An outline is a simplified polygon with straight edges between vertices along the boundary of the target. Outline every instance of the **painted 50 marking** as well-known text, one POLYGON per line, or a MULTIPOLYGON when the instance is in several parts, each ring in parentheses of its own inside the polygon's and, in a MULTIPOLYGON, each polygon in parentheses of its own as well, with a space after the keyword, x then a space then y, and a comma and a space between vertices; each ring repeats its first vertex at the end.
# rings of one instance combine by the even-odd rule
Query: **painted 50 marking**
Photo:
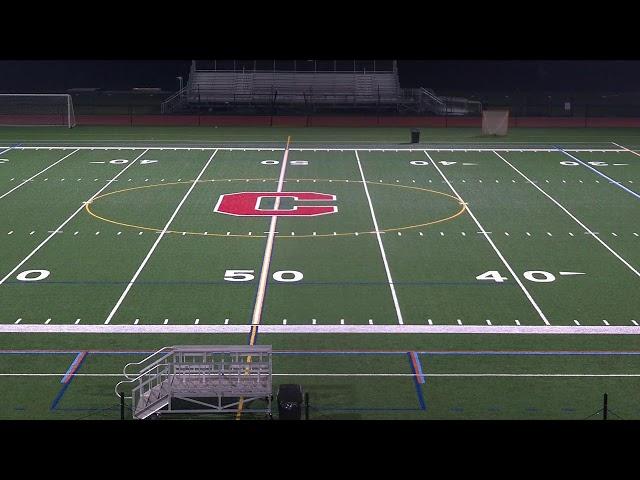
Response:
MULTIPOLYGON (((253 280, 255 277, 255 270, 226 270, 224 277, 224 281, 237 282, 245 282, 253 280)), ((303 279, 303 275, 300 271, 286 270, 274 272, 272 276, 275 281, 287 283, 297 282, 303 279)))

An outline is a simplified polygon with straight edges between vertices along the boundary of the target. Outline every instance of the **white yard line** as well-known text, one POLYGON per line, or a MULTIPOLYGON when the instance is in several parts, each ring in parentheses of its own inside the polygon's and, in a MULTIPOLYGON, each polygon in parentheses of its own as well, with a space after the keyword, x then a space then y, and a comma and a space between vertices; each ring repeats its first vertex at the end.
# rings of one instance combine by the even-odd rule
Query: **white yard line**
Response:
POLYGON ((176 208, 161 232, 129 282, 122 294, 107 317, 104 323, 105 325, 110 323, 116 313, 140 274, 144 268, 180 210, 185 202, 212 161, 218 151, 219 150, 215 150, 210 157, 176 208))
POLYGON ((79 151, 76 148, 74 151, 66 155, 29 178, 18 185, 4 194, 0 195, 0 199, 4 198, 14 191, 18 189, 40 175, 72 155, 79 151))
POLYGON ((359 157, 357 150, 354 150, 364 189, 367 199, 371 215, 373 222, 378 243, 386 274, 396 312, 397 320, 400 325, 404 324, 400 306, 397 297, 392 277, 381 237, 380 231, 374 209, 372 203, 366 180, 359 157))
MULTIPOLYGON (((473 213, 470 207, 466 205, 468 212, 484 236, 519 286, 540 317, 546 325, 550 325, 550 324, 545 315, 510 265, 489 236, 484 228, 473 213)), ((423 151, 438 171, 451 190, 458 198, 460 202, 464 204, 464 201, 449 181, 435 161, 431 157, 427 151, 423 151)))
POLYGON ((579 225, 590 235, 603 246, 638 277, 640 277, 640 272, 630 264, 616 252, 588 227, 557 201, 536 184, 517 168, 498 153, 494 152, 496 155, 544 195, 562 210, 579 225))
MULTIPOLYGON (((253 311, 251 325, 260 325, 263 308, 267 282, 270 266, 275 235, 277 228, 277 224, 278 216, 274 214, 271 218, 263 259, 259 280, 257 293, 253 311)), ((288 162, 289 146, 288 141, 283 155, 280 173, 276 191, 279 193, 283 191, 285 175, 288 162)), ((280 197, 275 197, 274 210, 279 209, 280 197)))
POLYGON ((110 180, 105 183, 105 185, 94 194, 76 210, 65 221, 52 231, 52 233, 44 240, 13 269, 0 280, 0 286, 34 255, 52 238, 56 235, 56 232, 61 230, 79 213, 85 208, 85 204, 90 202, 101 193, 110 186, 112 182, 116 181, 118 177, 124 173, 129 168, 136 163, 136 161, 147 153, 148 149, 144 151, 132 161, 110 180))
POLYGON ((616 143, 614 142, 610 142, 613 144, 619 147, 624 150, 624 151, 629 152, 637 156, 640 156, 640 153, 639 153, 624 146, 616 143))
MULTIPOLYGON (((401 334, 490 334, 577 335, 640 335, 640 326, 595 326, 577 325, 555 326, 539 325, 535 326, 511 325, 413 325, 407 324, 377 325, 322 325, 318 324, 298 325, 264 324, 260 326, 260 331, 264 333, 291 334, 401 334)), ((252 325, 195 325, 191 324, 177 325, 156 325, 74 324, 47 325, 43 324, 11 324, 0 324, 0 333, 56 333, 137 334, 166 334, 189 333, 199 334, 232 333, 251 334, 252 325)))

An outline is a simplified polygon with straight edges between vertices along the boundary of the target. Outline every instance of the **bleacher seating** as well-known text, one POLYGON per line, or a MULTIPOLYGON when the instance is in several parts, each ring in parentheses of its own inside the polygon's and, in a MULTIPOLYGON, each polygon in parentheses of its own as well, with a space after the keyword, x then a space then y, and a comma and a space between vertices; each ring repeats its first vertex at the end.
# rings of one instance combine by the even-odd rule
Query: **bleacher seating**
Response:
POLYGON ((278 103, 305 104, 309 103, 316 104, 326 103, 335 104, 359 104, 394 103, 399 99, 400 87, 397 72, 373 72, 369 73, 349 72, 329 72, 237 71, 202 71, 194 70, 191 74, 187 87, 187 98, 188 102, 209 103, 269 103, 277 97, 278 103))

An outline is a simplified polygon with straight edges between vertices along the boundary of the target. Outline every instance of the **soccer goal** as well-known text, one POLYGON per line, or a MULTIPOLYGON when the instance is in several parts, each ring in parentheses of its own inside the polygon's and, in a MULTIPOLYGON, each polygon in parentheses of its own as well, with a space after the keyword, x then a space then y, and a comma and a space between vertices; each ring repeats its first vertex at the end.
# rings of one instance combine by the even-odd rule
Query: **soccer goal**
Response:
POLYGON ((72 97, 68 94, 0 94, 0 126, 59 126, 71 128, 76 125, 72 97))
POLYGON ((509 121, 509 110, 503 110, 483 110, 482 115, 482 135, 488 135, 503 136, 507 134, 509 121))

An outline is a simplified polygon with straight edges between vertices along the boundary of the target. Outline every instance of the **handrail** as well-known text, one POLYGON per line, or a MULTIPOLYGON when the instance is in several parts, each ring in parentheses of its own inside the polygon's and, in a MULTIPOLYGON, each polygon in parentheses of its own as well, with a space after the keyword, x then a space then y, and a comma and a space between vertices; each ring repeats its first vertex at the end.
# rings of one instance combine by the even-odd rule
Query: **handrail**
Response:
MULTIPOLYGON (((169 352, 176 347, 174 346, 167 346, 157 351, 138 362, 131 362, 125 365, 123 369, 123 374, 127 379, 131 380, 131 377, 126 372, 129 366, 134 365, 140 365, 146 362, 155 356, 165 351, 169 352)), ((163 357, 157 360, 152 364, 142 369, 138 372, 138 376, 144 373, 168 356, 171 353, 169 353, 163 357)))
POLYGON ((435 101, 441 105, 445 105, 445 103, 442 99, 423 87, 420 87, 420 91, 425 95, 431 99, 435 101))
MULTIPOLYGON (((149 371, 153 368, 158 367, 168 367, 172 364, 167 363, 163 364, 155 364, 150 366, 144 371, 134 378, 132 378, 126 375, 127 380, 123 380, 117 383, 114 389, 116 396, 119 396, 119 388, 118 388, 121 384, 128 383, 133 383, 139 381, 144 375, 149 375, 149 371)), ((147 384, 144 382, 139 385, 141 386, 147 384)), ((165 347, 168 348, 173 348, 171 347, 165 347)), ((146 357, 149 358, 151 357, 146 357)), ((165 358, 167 357, 162 357, 165 358)), ((131 364, 126 364, 129 365, 131 364)))
POLYGON ((168 105, 177 98, 185 96, 189 88, 189 87, 188 83, 187 86, 185 86, 172 95, 166 99, 161 103, 161 107, 162 113, 165 113, 166 106, 168 105))

